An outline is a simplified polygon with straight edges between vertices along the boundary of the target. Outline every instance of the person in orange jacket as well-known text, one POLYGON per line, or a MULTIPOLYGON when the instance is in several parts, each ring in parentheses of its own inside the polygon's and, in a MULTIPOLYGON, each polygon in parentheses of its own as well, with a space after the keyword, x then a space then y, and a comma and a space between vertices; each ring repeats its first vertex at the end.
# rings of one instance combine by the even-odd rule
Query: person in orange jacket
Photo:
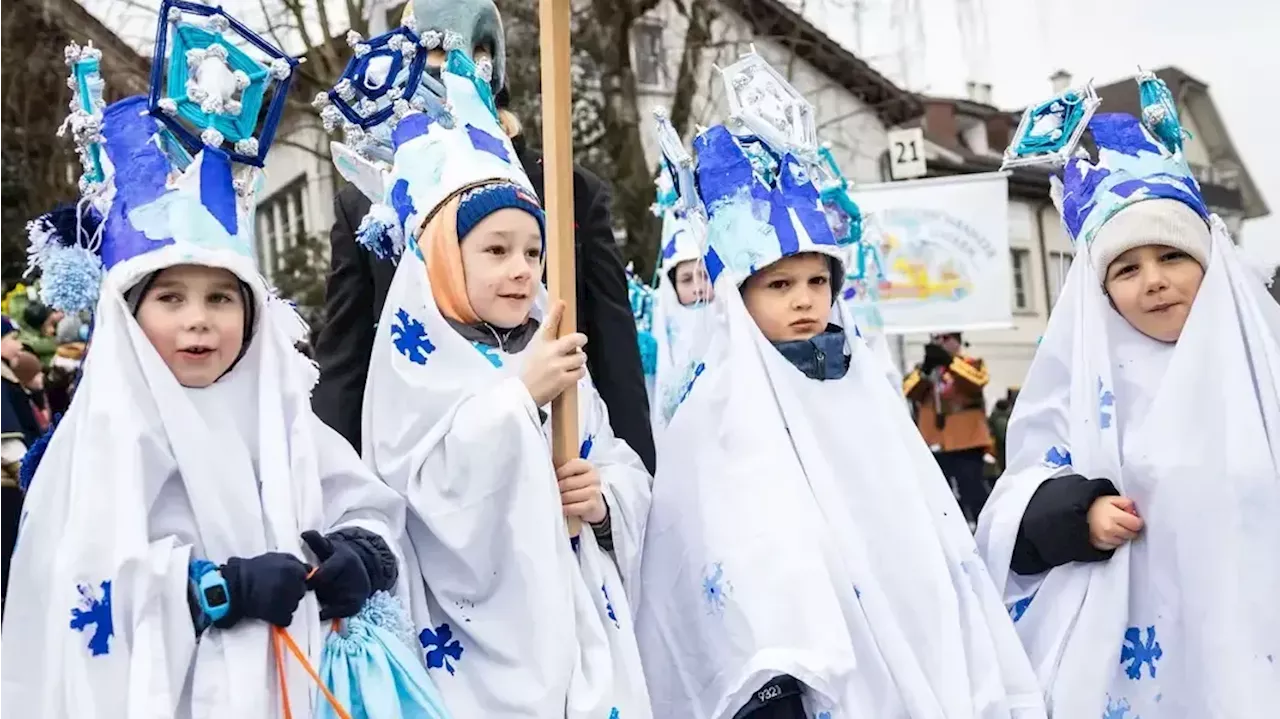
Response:
POLYGON ((961 506, 970 521, 975 523, 989 492, 984 479, 984 456, 993 443, 987 421, 983 391, 989 379, 983 359, 964 355, 961 335, 958 331, 935 335, 925 347, 924 359, 904 380, 903 391, 911 404, 918 429, 933 453, 944 475, 956 484, 961 506))

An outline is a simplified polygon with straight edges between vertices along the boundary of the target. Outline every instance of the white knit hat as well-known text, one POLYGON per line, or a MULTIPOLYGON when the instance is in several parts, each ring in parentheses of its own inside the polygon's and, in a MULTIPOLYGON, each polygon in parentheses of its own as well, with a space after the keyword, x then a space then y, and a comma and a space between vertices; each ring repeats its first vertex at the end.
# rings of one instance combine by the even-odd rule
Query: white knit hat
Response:
POLYGON ((1164 245, 1185 251, 1203 267, 1207 267, 1211 239, 1208 225, 1196 212, 1181 201, 1162 197, 1137 202, 1127 206, 1105 221, 1093 237, 1090 246, 1092 260, 1100 282, 1105 283, 1108 266, 1121 254, 1133 248, 1148 245, 1164 245))

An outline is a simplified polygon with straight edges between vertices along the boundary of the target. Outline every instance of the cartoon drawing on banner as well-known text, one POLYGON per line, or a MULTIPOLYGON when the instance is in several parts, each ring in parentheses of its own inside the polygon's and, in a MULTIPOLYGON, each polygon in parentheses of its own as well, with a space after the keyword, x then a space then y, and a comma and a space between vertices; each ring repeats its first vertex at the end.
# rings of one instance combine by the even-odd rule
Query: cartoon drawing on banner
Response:
POLYGON ((888 209, 875 214, 874 230, 879 232, 869 238, 879 250, 884 262, 884 275, 879 284, 880 301, 900 303, 937 303, 963 300, 973 292, 975 275, 980 267, 994 259, 997 251, 984 235, 961 219, 940 211, 913 209, 888 209))

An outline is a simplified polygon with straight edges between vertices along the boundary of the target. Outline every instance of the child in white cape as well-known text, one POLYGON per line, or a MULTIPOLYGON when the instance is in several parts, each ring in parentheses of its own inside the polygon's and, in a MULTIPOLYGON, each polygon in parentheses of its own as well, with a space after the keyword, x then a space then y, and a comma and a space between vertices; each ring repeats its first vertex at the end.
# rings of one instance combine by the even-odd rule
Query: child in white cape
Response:
MULTIPOLYGON (((701 719, 768 718, 1044 717, 1043 706, 1029 666, 953 497, 884 373, 884 363, 862 342, 843 302, 837 300, 846 252, 834 239, 810 176, 814 148, 789 139, 808 136, 803 127, 774 128, 759 121, 745 127, 755 135, 736 135, 719 125, 696 136, 697 186, 711 218, 705 261, 716 295, 707 308, 709 347, 697 359, 661 446, 642 570, 644 590, 636 622, 655 715, 701 719)), ((775 93, 792 106, 785 117, 805 118, 806 107, 757 55, 723 71, 727 93, 750 84, 757 96, 775 93), (757 84, 733 82, 755 76, 757 84)), ((749 105, 737 117, 753 121, 749 105)))
MULTIPOLYGON (((406 550, 412 569, 406 573, 425 662, 453 715, 589 719, 650 716, 630 615, 627 592, 634 591, 651 481, 635 453, 611 433, 605 408, 586 375, 583 334, 556 335, 562 306, 546 311, 541 276, 546 241, 542 211, 471 60, 447 37, 448 57, 440 76, 449 111, 416 112, 401 104, 393 132, 394 160, 383 192, 368 192, 376 203, 364 225, 366 239, 402 238, 405 244, 377 331, 363 410, 364 457, 384 480, 409 500, 406 550), (549 443, 551 400, 575 383, 580 391, 581 457, 553 468, 549 443), (580 518, 583 530, 571 543, 564 518, 580 518)), ((383 169, 355 156, 351 161, 376 177, 383 169)))
MULTIPOLYGON (((293 348, 304 327, 294 311, 268 289, 254 262, 251 196, 238 196, 231 155, 211 144, 190 157, 178 150, 145 97, 132 97, 104 108, 84 97, 101 126, 101 145, 83 145, 87 157, 102 157, 101 176, 87 176, 85 201, 33 223, 34 253, 49 300, 69 311, 85 310, 98 293, 91 350, 75 400, 45 450, 26 500, 5 618, 3 704, 6 717, 250 717, 311 716, 314 684, 292 657, 273 657, 272 625, 286 630, 312 664, 318 663, 328 620, 354 615, 374 590, 393 588, 398 574, 395 552, 404 518, 403 501, 374 477, 339 437, 313 417, 308 401, 315 368, 293 348)), ((95 86, 97 54, 86 49, 75 64, 75 76, 95 86)), ((203 32, 205 21, 163 16, 183 32, 203 32)), ((293 64, 277 53, 285 79, 293 64)), ((194 83, 212 94, 227 89, 194 83)))
MULTIPOLYGON (((1267 716, 1280 704, 1280 609, 1274 599, 1280 587, 1280 375, 1280 309, 1241 257, 1220 219, 1211 215, 1181 151, 1182 134, 1168 89, 1153 75, 1140 76, 1144 119, 1115 114, 1085 116, 1098 157, 1071 157, 1062 173, 1060 202, 1065 225, 1079 250, 1016 405, 1008 435, 1009 465, 981 515, 979 546, 1009 606, 1055 716, 1141 719, 1267 716)), ((1055 99, 1060 108, 1076 107, 1092 93, 1088 88, 1055 99)), ((1070 157, 1071 122, 1064 122, 1058 146, 1070 157)), ((1013 157, 1044 137, 1010 147, 1013 157)))

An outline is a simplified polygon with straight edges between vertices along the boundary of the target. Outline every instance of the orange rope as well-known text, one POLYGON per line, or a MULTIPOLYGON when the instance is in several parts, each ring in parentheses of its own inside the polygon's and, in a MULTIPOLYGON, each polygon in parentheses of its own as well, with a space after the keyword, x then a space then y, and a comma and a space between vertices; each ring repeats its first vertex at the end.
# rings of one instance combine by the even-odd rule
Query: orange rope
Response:
MULTIPOLYGON (((272 626, 273 646, 281 692, 284 719, 293 719, 289 700, 282 644, 286 646, 317 685, 340 719, 352 719, 350 713, 342 707, 338 700, 325 685, 316 670, 285 628, 272 626)), ((314 568, 307 574, 307 579, 311 578, 319 568, 314 568)), ((332 629, 336 631, 339 627, 339 623, 336 619, 332 624, 332 629)))

